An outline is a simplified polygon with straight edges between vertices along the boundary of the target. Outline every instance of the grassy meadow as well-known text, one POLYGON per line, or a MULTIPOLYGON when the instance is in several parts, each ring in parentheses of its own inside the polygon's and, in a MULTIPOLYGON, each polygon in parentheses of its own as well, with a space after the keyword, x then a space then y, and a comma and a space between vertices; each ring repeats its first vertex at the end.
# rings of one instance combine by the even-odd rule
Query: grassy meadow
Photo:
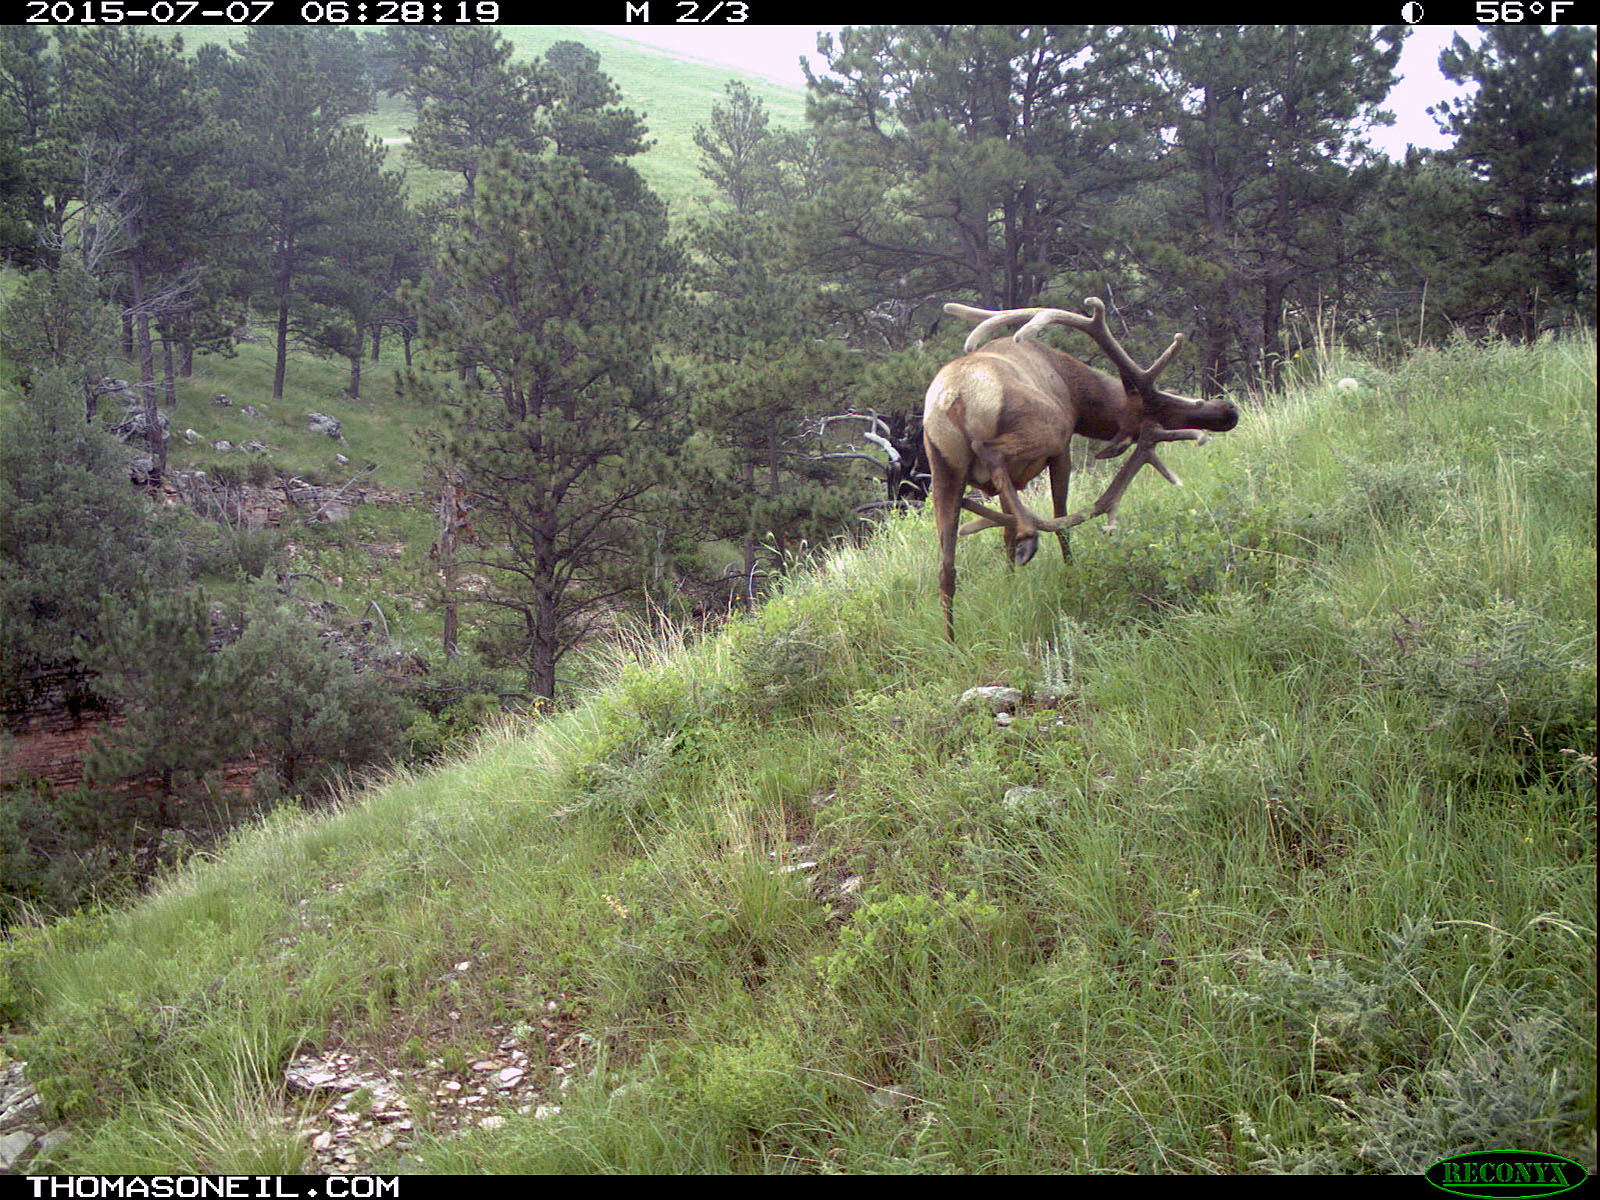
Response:
POLYGON ((1249 411, 1235 432, 1166 456, 1187 485, 1135 484, 1114 537, 1079 529, 1067 566, 1048 544, 1029 567, 1009 571, 992 532, 962 544, 955 647, 943 640, 931 520, 911 513, 824 557, 759 611, 712 636, 619 646, 596 689, 568 712, 499 729, 451 766, 377 781, 330 813, 278 812, 135 905, 18 931, 0 947, 0 1054, 26 1060, 51 1112, 72 1131, 50 1165, 71 1172, 297 1173, 312 1164, 283 1068, 297 1054, 339 1051, 386 1071, 411 1101, 414 1127, 362 1165, 379 1172, 1091 1173, 1412 1172, 1463 1150, 1528 1148, 1595 1163, 1595 347, 1584 339, 1419 351, 1394 369, 1342 361, 1249 411), (484 1056, 504 1028, 559 1039, 568 1060, 547 1072, 542 1101, 463 1131, 439 1113, 437 1071, 484 1056), (955 702, 975 684, 1011 684, 1029 697, 1007 726, 955 702))

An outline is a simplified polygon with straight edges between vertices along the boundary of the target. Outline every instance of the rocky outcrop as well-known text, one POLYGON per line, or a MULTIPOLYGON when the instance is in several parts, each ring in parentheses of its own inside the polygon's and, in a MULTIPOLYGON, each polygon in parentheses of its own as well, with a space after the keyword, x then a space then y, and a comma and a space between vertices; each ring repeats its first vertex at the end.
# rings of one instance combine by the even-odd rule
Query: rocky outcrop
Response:
POLYGON ((275 527, 286 522, 337 522, 346 519, 355 508, 364 504, 413 505, 427 503, 420 494, 382 487, 360 477, 336 486, 316 484, 290 475, 264 484, 222 482, 203 470, 169 472, 162 481, 162 502, 183 505, 206 517, 218 517, 253 528, 275 527))
POLYGON ((26 1079, 26 1063, 13 1062, 0 1067, 0 1174, 19 1174, 37 1161, 48 1158, 49 1153, 64 1142, 67 1136, 64 1131, 51 1126, 44 1116, 43 1105, 37 1091, 26 1079))

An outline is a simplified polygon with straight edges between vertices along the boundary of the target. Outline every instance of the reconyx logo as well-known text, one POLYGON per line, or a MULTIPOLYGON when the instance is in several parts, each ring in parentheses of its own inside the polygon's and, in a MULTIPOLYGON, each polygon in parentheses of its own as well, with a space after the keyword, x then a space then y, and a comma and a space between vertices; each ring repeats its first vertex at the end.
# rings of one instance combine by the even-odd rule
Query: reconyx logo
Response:
POLYGON ((1508 1151, 1504 1152, 1479 1152, 1456 1155, 1436 1163, 1424 1173, 1428 1181, 1442 1190, 1465 1197, 1526 1198, 1550 1196, 1575 1188, 1586 1179, 1586 1172, 1578 1163, 1552 1154, 1508 1151))

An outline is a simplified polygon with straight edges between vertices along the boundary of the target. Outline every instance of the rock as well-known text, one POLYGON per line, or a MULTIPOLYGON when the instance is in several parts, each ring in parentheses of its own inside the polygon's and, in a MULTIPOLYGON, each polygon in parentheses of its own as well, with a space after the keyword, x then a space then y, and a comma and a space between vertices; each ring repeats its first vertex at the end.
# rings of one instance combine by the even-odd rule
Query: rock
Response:
POLYGON ((1045 683, 1033 689, 1032 698, 1035 703, 1047 707, 1057 708, 1067 706, 1075 697, 1074 691, 1065 684, 1045 683))
POLYGON ((336 419, 326 414, 315 412, 307 412, 308 431, 324 433, 336 440, 342 440, 342 424, 336 419))
POLYGON ((217 451, 222 452, 226 452, 232 450, 232 443, 224 439, 220 439, 212 443, 212 448, 217 451))
POLYGON ((1001 809, 1007 813, 1025 816, 1037 815, 1060 807, 1062 803, 1056 796, 1040 788, 1021 786, 1016 786, 1007 790, 1001 800, 1001 809))
MULTIPOLYGON (((129 393, 121 396, 124 406, 124 417, 110 427, 113 434, 124 443, 148 443, 149 418, 142 401, 138 396, 129 393)), ((168 417, 157 409, 156 422, 160 440, 164 442, 170 439, 170 423, 168 417)))
POLYGON ((875 1087, 870 1090, 868 1098, 870 1104, 879 1109, 890 1112, 903 1112, 916 1101, 916 1097, 908 1092, 891 1087, 875 1087))
POLYGON ((69 1136, 64 1130, 50 1127, 44 1115, 43 1104, 36 1090, 27 1080, 24 1062, 13 1062, 0 1069, 0 1174, 19 1173, 60 1146, 69 1136))
POLYGON ((18 1130, 0 1136, 0 1172, 9 1173, 19 1171, 25 1162, 33 1157, 37 1140, 35 1134, 27 1130, 18 1130))
POLYGON ((1023 701, 1023 693, 1017 688, 998 686, 982 686, 972 688, 961 695, 957 702, 958 711, 966 711, 976 708, 996 714, 1013 712, 1023 701))

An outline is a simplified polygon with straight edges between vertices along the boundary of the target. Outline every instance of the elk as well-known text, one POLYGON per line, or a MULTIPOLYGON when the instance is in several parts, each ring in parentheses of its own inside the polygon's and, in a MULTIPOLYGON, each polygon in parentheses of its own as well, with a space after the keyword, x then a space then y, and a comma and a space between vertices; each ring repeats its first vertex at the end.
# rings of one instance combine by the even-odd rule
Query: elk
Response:
POLYGON ((941 560, 939 585, 947 636, 954 642, 953 607, 957 537, 1000 526, 1013 564, 1026 564, 1036 552, 1039 532, 1056 532, 1066 561, 1070 555, 1066 530, 1098 515, 1107 515, 1106 530, 1114 529, 1119 499, 1138 470, 1148 462, 1173 484, 1180 482, 1153 451, 1158 442, 1189 440, 1204 443, 1208 431, 1226 431, 1238 424, 1238 408, 1228 400, 1194 400, 1156 389, 1155 380, 1183 345, 1181 332, 1148 369, 1138 366, 1107 328, 1104 302, 1092 296, 1085 301, 1091 316, 1048 306, 989 311, 950 302, 944 311, 977 323, 965 342, 964 356, 943 366, 927 390, 922 432, 931 470, 931 489, 941 560), (1076 434, 1109 442, 1096 456, 1113 459, 1132 447, 1134 451, 1093 506, 1067 517, 1070 439, 1076 434), (1117 377, 1091 368, 1069 355, 1031 339, 1053 323, 1087 332, 1115 365, 1117 377), (1019 490, 1048 467, 1053 516, 1039 519, 1020 500, 1019 490), (1000 499, 1000 512, 966 496, 969 485, 1000 499), (996 330, 1025 322, 1010 339, 984 345, 996 330), (957 528, 957 514, 963 507, 979 518, 957 528))

